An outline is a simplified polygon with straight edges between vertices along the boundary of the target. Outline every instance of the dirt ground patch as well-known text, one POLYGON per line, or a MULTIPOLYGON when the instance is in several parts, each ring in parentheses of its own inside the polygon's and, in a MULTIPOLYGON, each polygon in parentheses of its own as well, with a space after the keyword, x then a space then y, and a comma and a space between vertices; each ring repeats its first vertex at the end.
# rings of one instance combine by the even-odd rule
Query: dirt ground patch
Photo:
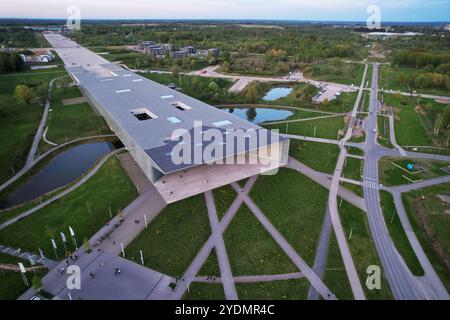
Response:
MULTIPOLYGON (((450 257, 446 253, 445 249, 441 244, 436 238, 434 233, 428 221, 428 215, 423 205, 423 200, 418 196, 412 203, 418 215, 420 222, 425 233, 433 248, 439 257, 450 271, 450 257)), ((437 197, 435 201, 440 201, 437 197)))
POLYGON ((63 105, 66 106, 74 105, 83 103, 88 102, 87 98, 85 97, 75 97, 77 98, 64 99, 62 102, 63 105))

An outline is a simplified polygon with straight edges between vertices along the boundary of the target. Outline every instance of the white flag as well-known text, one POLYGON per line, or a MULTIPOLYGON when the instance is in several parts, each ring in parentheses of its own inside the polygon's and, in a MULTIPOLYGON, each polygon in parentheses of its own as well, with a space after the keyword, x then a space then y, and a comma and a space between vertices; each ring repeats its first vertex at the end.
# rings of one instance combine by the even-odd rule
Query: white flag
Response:
POLYGON ((69 226, 70 235, 73 237, 75 236, 75 234, 72 228, 69 226))
POLYGON ((57 249, 57 247, 56 243, 54 239, 51 239, 52 245, 55 250, 57 249))
POLYGON ((63 232, 60 233, 61 235, 62 240, 65 244, 67 241, 67 240, 64 233, 63 232))
POLYGON ((43 250, 39 248, 39 253, 42 259, 46 258, 45 257, 43 250))
POLYGON ((20 269, 21 274, 22 273, 26 273, 26 270, 23 264, 19 262, 18 264, 20 269))

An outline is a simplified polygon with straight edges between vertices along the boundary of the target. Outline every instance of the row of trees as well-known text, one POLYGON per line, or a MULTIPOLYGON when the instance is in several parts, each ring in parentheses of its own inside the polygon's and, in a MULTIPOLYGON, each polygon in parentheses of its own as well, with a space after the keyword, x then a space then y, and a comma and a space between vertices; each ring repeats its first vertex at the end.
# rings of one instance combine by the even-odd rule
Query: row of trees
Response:
POLYGON ((398 82, 404 87, 424 89, 431 88, 437 88, 450 90, 450 78, 446 75, 438 73, 414 73, 409 75, 402 72, 397 77, 398 82))
POLYGON ((393 65, 407 66, 417 68, 415 69, 423 68, 428 66, 432 66, 433 68, 437 68, 442 65, 449 64, 450 62, 450 54, 446 53, 433 53, 428 51, 420 50, 399 50, 394 53, 391 61, 393 65))
POLYGON ((24 65, 20 57, 17 53, 4 52, 0 52, 0 74, 11 72, 16 72, 22 70, 24 65))

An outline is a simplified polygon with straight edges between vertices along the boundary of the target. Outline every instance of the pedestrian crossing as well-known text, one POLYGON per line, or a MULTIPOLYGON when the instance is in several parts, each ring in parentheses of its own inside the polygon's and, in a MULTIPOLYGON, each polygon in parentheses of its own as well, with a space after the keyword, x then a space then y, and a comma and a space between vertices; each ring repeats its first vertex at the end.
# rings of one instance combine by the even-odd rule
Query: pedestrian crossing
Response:
POLYGON ((372 181, 368 181, 366 179, 363 183, 363 187, 366 188, 374 189, 379 190, 380 190, 380 188, 379 184, 372 181))

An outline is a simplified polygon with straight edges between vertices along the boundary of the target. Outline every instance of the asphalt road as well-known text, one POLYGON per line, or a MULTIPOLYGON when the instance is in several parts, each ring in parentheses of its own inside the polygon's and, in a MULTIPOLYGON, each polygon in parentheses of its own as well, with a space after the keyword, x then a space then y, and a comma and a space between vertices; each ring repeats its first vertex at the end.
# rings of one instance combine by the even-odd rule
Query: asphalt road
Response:
POLYGON ((418 288, 414 278, 396 250, 389 236, 380 206, 379 182, 378 171, 379 149, 377 142, 377 114, 379 106, 377 98, 378 84, 378 64, 374 64, 373 69, 372 84, 369 108, 369 116, 366 122, 365 160, 364 165, 364 180, 363 186, 369 224, 373 239, 392 292, 396 299, 418 300, 426 298, 418 288))

